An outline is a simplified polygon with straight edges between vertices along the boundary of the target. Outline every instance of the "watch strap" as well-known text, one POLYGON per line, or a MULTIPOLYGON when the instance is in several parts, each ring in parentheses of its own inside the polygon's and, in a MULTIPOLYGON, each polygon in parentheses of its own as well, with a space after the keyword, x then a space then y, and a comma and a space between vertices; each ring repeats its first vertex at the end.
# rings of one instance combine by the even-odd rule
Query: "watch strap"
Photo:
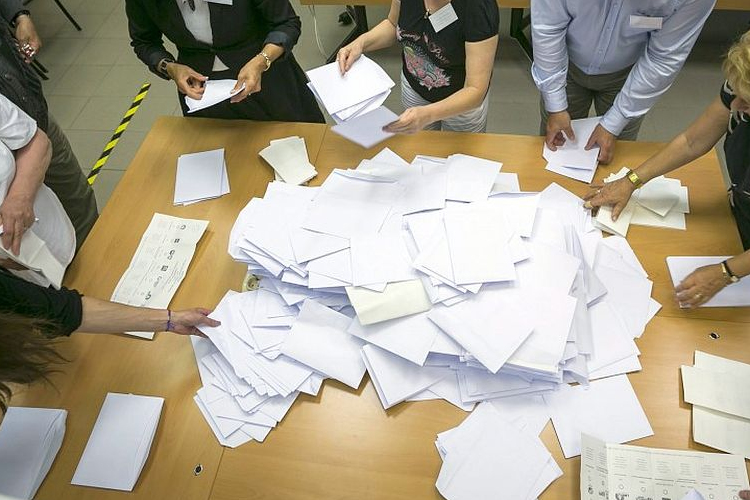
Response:
POLYGON ((636 188, 640 188, 643 184, 643 182, 638 175, 634 171, 630 170, 628 170, 626 175, 627 177, 630 181, 636 188))
POLYGON ((729 283, 737 283, 740 279, 736 274, 735 275, 729 266, 727 259, 721 263, 722 269, 725 279, 729 283))

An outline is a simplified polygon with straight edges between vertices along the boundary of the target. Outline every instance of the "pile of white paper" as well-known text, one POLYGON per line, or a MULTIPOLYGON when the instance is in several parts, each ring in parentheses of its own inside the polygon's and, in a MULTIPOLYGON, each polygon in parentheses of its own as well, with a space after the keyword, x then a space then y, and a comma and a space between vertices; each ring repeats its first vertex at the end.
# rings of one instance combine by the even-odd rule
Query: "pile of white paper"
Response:
POLYGON ((270 141, 270 145, 259 152, 259 155, 274 169, 276 180, 285 182, 289 184, 300 185, 305 183, 317 175, 317 172, 309 160, 305 143, 304 138, 296 136, 291 136, 285 138, 270 141))
POLYGON ((649 448, 608 443, 587 433, 582 436, 581 470, 580 483, 582 500, 599 500, 604 498, 625 499, 660 499, 667 500, 738 499, 738 491, 748 489, 748 477, 744 459, 740 456, 689 451, 649 448))
POLYGON ((548 163, 545 169, 573 179, 588 183, 592 182, 598 163, 599 147, 595 146, 589 150, 584 149, 589 138, 600 121, 601 117, 593 117, 570 121, 575 135, 575 141, 568 138, 564 144, 553 151, 545 144, 543 148, 543 157, 548 163))
MULTIPOLYGON (((612 221, 612 206, 604 206, 599 209, 595 222, 597 227, 610 233, 625 237, 631 224, 638 225, 686 230, 686 219, 685 214, 689 212, 688 190, 686 186, 682 186, 680 180, 660 176, 651 180, 633 193, 629 201, 616 221, 612 221)), ((623 168, 617 173, 606 177, 605 182, 611 182, 625 176, 629 169, 623 168)))
POLYGON ((220 197, 230 192, 229 182, 223 148, 220 149, 182 155, 178 157, 174 198, 174 205, 189 205, 197 202, 220 197))
POLYGON ((223 80, 209 80, 205 82, 203 95, 198 100, 185 96, 185 101, 188 108, 188 113, 192 113, 213 106, 230 98, 244 89, 244 84, 238 91, 232 92, 238 80, 225 79, 223 80))
POLYGON ((443 462, 436 484, 438 490, 447 500, 494 500, 499 498, 516 499, 535 499, 556 479, 562 475, 562 471, 534 432, 529 431, 527 423, 523 421, 512 423, 507 420, 490 403, 481 403, 459 427, 437 434, 436 446, 443 462))
POLYGON ((230 234, 228 252, 261 279, 259 291, 226 294, 211 316, 223 322, 220 327, 202 329, 210 340, 195 343, 203 387, 195 399, 223 445, 236 446, 251 439, 260 440, 281 420, 299 392, 315 394, 326 377, 357 388, 367 370, 384 409, 406 401, 443 399, 469 412, 477 402, 490 401, 501 411, 527 420, 531 434, 538 434, 552 415, 568 456, 581 449, 570 423, 588 411, 606 439, 624 441, 650 434, 650 427, 626 377, 615 376, 641 369, 635 342, 660 307, 650 296, 652 284, 626 240, 616 236, 602 239, 581 199, 553 183, 540 193, 519 192, 517 176, 499 172, 502 163, 459 154, 444 158, 417 156, 410 163, 385 149, 353 170, 334 170, 319 188, 271 182, 263 198, 252 199, 239 215, 230 234), (609 401, 625 401, 619 420, 597 407, 615 408, 609 401), (586 387, 569 388, 566 383, 610 378, 586 387), (557 396, 580 404, 563 405, 557 396))
POLYGON ((685 401, 693 405, 693 441, 730 453, 743 456, 750 459, 750 399, 746 389, 750 383, 750 365, 699 351, 695 351, 694 367, 681 366, 684 397, 685 401))
POLYGON ((379 65, 363 54, 343 76, 342 76, 337 61, 308 71, 307 75, 310 80, 308 86, 319 101, 337 124, 331 130, 368 149, 394 134, 383 131, 383 127, 397 120, 398 116, 383 106, 395 83, 379 65))
POLYGON ((159 397, 143 396, 128 394, 108 393, 70 484, 128 491, 132 491, 147 460, 160 417, 164 399, 159 397))
MULTIPOLYGON (((185 276, 199 241, 208 225, 208 221, 181 218, 155 213, 145 232, 127 269, 116 286, 111 298, 113 302, 140 307, 159 309, 166 309, 185 276)), ((144 338, 152 339, 155 332, 126 332, 132 335, 144 338)))
POLYGON ((17 499, 32 499, 46 476, 61 446, 65 432, 67 411, 55 409, 10 407, 4 417, 0 426, 0 494, 17 499))
MULTIPOLYGON (((719 264, 732 256, 667 256, 666 261, 674 287, 678 286, 687 276, 700 267, 719 264)), ((721 290, 713 297, 699 307, 741 307, 750 306, 750 280, 745 279, 733 284, 729 284, 721 290)))

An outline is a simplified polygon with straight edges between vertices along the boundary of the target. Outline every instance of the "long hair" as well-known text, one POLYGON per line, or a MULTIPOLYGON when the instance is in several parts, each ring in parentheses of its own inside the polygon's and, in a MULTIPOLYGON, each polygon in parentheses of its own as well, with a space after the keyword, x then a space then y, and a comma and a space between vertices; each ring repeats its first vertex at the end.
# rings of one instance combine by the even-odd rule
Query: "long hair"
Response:
POLYGON ((54 348, 54 340, 50 340, 43 332, 50 331, 50 326, 43 321, 14 314, 0 313, 0 412, 5 412, 12 393, 11 387, 7 384, 29 384, 38 380, 49 381, 49 375, 54 372, 53 365, 66 360, 54 348))

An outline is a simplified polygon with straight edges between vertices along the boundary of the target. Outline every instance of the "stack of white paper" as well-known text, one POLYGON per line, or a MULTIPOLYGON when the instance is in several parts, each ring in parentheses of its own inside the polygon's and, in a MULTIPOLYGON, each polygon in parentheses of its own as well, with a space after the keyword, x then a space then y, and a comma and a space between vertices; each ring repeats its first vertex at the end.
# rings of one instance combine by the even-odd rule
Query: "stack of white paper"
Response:
MULTIPOLYGON (((156 213, 152 218, 127 269, 116 286, 111 298, 112 301, 128 305, 158 309, 166 309, 185 276, 199 241, 208 225, 208 221, 179 218, 156 213)), ((126 332, 136 336, 152 339, 155 332, 126 332)))
POLYGON ((197 202, 220 197, 230 192, 229 183, 224 154, 224 148, 215 150, 182 155, 178 158, 174 198, 174 205, 189 205, 197 202))
POLYGON ((437 435, 436 446, 443 462, 436 484, 437 489, 447 500, 489 500, 501 498, 516 499, 536 499, 556 479, 562 475, 562 471, 536 435, 528 430, 525 422, 510 423, 490 404, 482 403, 457 427, 437 435))
POLYGON ((601 116, 570 121, 575 135, 575 140, 567 139, 564 145, 557 147, 556 152, 549 149, 545 143, 542 156, 548 162, 545 169, 583 182, 590 183, 594 176, 598 163, 599 147, 595 146, 589 150, 585 149, 588 139, 600 122, 601 116))
MULTIPOLYGON (((630 224, 686 230, 686 219, 685 214, 689 213, 688 189, 677 179, 660 176, 653 179, 635 191, 616 222, 612 220, 612 207, 606 206, 600 208, 596 218, 596 226, 605 231, 625 237, 630 224)), ((606 178, 604 182, 611 182, 623 177, 627 174, 628 169, 624 167, 618 173, 614 173, 606 178)))
POLYGON ((338 124, 372 111, 382 105, 395 83, 379 65, 365 56, 361 56, 343 76, 341 74, 337 61, 308 71, 307 75, 310 81, 308 85, 320 102, 338 124))
MULTIPOLYGON (((44 287, 52 286, 56 289, 60 289, 63 277, 68 263, 60 262, 53 254, 44 240, 37 236, 32 229, 24 233, 21 242, 20 251, 18 255, 0 245, 0 258, 8 259, 21 265, 28 269, 20 271, 11 270, 11 272, 28 281, 32 281, 44 287)), ((3 232, 2 225, 0 225, 0 236, 3 232)))
MULTIPOLYGON (((700 267, 719 264, 732 256, 668 256, 666 260, 674 287, 679 285, 687 276, 700 267)), ((706 302, 700 305, 700 307, 739 307, 750 306, 750 280, 745 279, 733 284, 728 285, 706 302)))
POLYGON ((694 366, 682 366, 682 377, 685 402, 693 404, 693 439, 697 442, 730 453, 750 458, 750 400, 745 389, 750 381, 750 365, 702 352, 696 350, 694 366))
POLYGON ((185 96, 185 101, 188 107, 188 113, 192 113, 213 106, 230 98, 244 89, 244 84, 238 91, 232 92, 238 80, 225 79, 223 80, 209 80, 205 82, 203 95, 198 100, 185 96))
POLYGON ((258 153, 273 168, 278 180, 291 184, 300 185, 305 183, 317 175, 317 172, 312 164, 310 163, 304 138, 296 136, 292 136, 281 139, 272 140, 268 146, 258 153))
POLYGON ((613 444, 584 433, 582 437, 581 470, 580 483, 582 500, 599 500, 603 498, 635 499, 639 498, 697 500, 704 499, 738 499, 738 491, 748 489, 748 477, 744 459, 740 456, 691 451, 661 449, 613 444))
POLYGON ((46 476, 61 446, 65 432, 67 411, 54 409, 9 407, 0 426, 0 494, 14 498, 31 500, 46 476))
POLYGON ((143 396, 128 394, 108 393, 70 484, 128 491, 132 491, 147 460, 160 417, 164 399, 159 397, 143 396))

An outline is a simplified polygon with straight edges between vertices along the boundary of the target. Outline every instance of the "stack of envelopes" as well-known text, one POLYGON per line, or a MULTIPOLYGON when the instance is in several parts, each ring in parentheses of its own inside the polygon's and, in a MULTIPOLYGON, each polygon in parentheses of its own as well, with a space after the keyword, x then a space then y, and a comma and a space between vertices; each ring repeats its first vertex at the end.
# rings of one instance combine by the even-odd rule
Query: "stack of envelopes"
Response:
POLYGON ((681 366, 685 402, 693 404, 693 439, 697 442, 726 452, 743 456, 750 459, 750 400, 747 389, 750 379, 750 365, 699 351, 695 351, 694 366, 681 366))
POLYGON ((285 138, 270 141, 270 145, 259 152, 259 154, 274 170, 276 180, 285 182, 291 184, 299 185, 305 183, 317 175, 317 172, 309 160, 305 143, 304 138, 296 136, 290 136, 285 138))
POLYGON ((214 150, 181 155, 178 159, 176 173, 176 179, 174 197, 174 205, 189 205, 205 200, 217 198, 230 192, 229 182, 223 148, 214 150))
MULTIPOLYGON (((634 439, 651 432, 626 377, 607 378, 641 369, 635 342, 660 306, 651 296, 652 283, 624 237, 602 237, 581 199, 554 183, 541 192, 521 192, 515 174, 501 173, 502 163, 460 154, 444 158, 417 156, 410 163, 386 149, 351 170, 334 170, 319 188, 271 182, 263 198, 253 198, 238 216, 229 238, 228 253, 261 278, 259 290, 226 294, 211 316, 223 322, 219 328, 201 328, 209 339, 195 342, 203 386, 195 398, 220 441, 228 447, 264 438, 290 408, 299 391, 315 395, 326 377, 358 388, 366 370, 385 409, 406 401, 443 399, 469 412, 477 402, 492 401, 501 412, 528 419, 532 433, 538 433, 552 415, 564 416, 614 398, 629 402, 627 414, 640 423, 630 432, 607 427, 612 412, 589 412, 602 421, 602 436, 613 441, 634 439), (569 382, 590 383, 601 388, 574 408, 559 407, 547 395, 575 396, 586 387, 567 392, 569 382)), ((581 445, 570 442, 569 454, 581 445)))
MULTIPOLYGON (((651 180, 640 188, 634 191, 629 201, 616 221, 612 221, 612 207, 606 206, 600 208, 596 218, 595 224, 598 228, 610 233, 625 237, 630 224, 656 227, 686 230, 686 218, 685 214, 689 213, 688 187, 681 185, 680 179, 668 178, 660 176, 651 180)), ((614 173, 606 178, 604 182, 611 182, 626 176, 628 168, 622 168, 618 173, 614 173)))

